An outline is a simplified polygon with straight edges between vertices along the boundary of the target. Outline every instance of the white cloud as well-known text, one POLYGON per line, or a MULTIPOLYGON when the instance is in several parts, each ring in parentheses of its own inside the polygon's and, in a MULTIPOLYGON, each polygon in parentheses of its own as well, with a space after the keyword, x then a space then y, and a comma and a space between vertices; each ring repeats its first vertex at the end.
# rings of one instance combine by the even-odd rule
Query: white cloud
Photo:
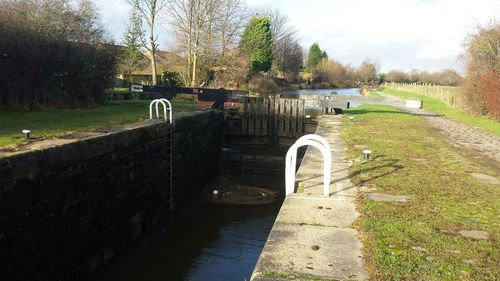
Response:
MULTIPOLYGON (((308 47, 315 41, 334 58, 346 63, 358 64, 368 57, 380 63, 382 72, 392 69, 410 70, 414 68, 432 70, 447 68, 461 69, 456 57, 461 53, 461 45, 466 35, 478 24, 484 24, 489 20, 500 14, 500 1, 496 0, 457 1, 451 0, 381 0, 375 1, 363 0, 245 0, 250 7, 266 6, 279 8, 282 13, 288 16, 298 31, 303 46, 308 47)), ((96 2, 101 9, 106 26, 118 40, 125 29, 128 16, 128 7, 123 0, 100 0, 96 2)), ((165 31, 161 36, 169 37, 165 31)))

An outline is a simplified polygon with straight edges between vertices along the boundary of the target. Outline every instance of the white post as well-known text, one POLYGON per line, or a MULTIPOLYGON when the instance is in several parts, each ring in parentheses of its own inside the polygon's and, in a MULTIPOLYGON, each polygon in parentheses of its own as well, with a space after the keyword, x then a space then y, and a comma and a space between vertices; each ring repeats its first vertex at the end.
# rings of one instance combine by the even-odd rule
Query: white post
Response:
POLYGON ((285 160, 286 163, 285 172, 286 196, 293 192, 295 184, 295 179, 297 155, 297 151, 299 147, 306 146, 313 146, 320 150, 322 154, 324 162, 323 165, 323 195, 327 197, 329 196, 329 189, 331 174, 331 151, 330 147, 328 143, 323 137, 313 134, 309 134, 302 137, 297 140, 288 151, 285 160))

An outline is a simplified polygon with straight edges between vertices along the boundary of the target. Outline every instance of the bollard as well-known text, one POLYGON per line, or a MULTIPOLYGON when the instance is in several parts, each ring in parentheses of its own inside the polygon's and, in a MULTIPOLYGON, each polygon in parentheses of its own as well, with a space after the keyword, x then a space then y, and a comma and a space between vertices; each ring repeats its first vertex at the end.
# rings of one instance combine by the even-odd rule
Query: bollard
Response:
POLYGON ((28 130, 22 130, 22 134, 23 133, 26 140, 28 140, 30 137, 30 132, 32 131, 28 130))
POLYGON ((363 160, 368 161, 372 160, 370 158, 370 156, 372 152, 371 150, 363 150, 363 160))

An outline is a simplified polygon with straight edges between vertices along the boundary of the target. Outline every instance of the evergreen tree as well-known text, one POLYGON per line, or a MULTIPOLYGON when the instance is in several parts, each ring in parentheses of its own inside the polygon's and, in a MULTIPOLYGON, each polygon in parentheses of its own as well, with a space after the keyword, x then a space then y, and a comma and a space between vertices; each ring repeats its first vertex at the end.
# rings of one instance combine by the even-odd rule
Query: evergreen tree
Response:
POLYGON ((251 71, 256 72, 262 71, 265 72, 269 71, 272 65, 273 58, 272 45, 272 32, 270 26, 270 19, 266 17, 253 17, 245 29, 241 41, 242 48, 246 51, 250 58, 251 68, 250 66, 251 71))
POLYGON ((307 66, 312 70, 315 69, 319 62, 323 59, 328 57, 326 52, 321 50, 318 44, 319 43, 315 43, 310 47, 309 51, 308 56, 307 66))
POLYGON ((122 73, 128 75, 141 68, 145 66, 145 57, 140 50, 142 45, 141 43, 143 39, 142 20, 140 16, 137 11, 133 9, 130 15, 130 21, 127 27, 126 31, 123 36, 123 42, 124 48, 120 58, 120 69, 122 73))

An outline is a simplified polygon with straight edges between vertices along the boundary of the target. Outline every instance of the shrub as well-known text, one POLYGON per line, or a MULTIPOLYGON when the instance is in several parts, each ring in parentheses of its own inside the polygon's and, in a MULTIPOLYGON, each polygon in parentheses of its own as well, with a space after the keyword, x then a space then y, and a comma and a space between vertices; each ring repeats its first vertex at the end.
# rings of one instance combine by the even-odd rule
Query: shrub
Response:
POLYGON ((491 116, 500 121, 500 106, 498 97, 500 96, 500 57, 499 53, 500 47, 500 23, 494 23, 487 27, 480 28, 478 32, 469 38, 466 45, 465 57, 466 61, 466 75, 464 81, 464 99, 467 107, 472 113, 491 116))
POLYGON ((31 110, 46 107, 74 107, 92 105, 103 101, 103 89, 113 86, 116 60, 114 51, 112 47, 103 45, 92 45, 84 43, 77 43, 43 37, 29 30, 24 30, 2 26, 0 30, 0 56, 4 59, 0 60, 0 91, 2 95, 0 102, 0 106, 4 108, 13 108, 31 110))
MULTIPOLYGON (((47 8, 52 2, 45 4, 36 1, 20 2, 1 2, 0 9, 0 64, 0 108, 11 108, 29 110, 51 107, 67 108, 94 105, 104 101, 104 89, 114 86, 116 58, 117 51, 115 47, 111 45, 96 43, 100 40, 104 41, 100 27, 94 24, 96 19, 88 5, 80 7, 78 11, 71 10, 71 5, 59 7, 60 15, 47 8), (27 19, 25 23, 19 18, 26 9, 36 15, 27 19), (75 17, 75 22, 65 22, 64 20, 71 19, 74 13, 75 17), (51 19, 54 24, 48 24, 45 19, 51 19), (62 19, 62 24, 57 20, 62 19), (88 14, 88 20, 84 17, 88 14)), ((68 2, 60 1, 54 4, 68 2)))
POLYGON ((259 93, 261 97, 266 98, 270 95, 278 93, 280 89, 279 88, 278 84, 270 77, 265 76, 261 75, 254 75, 248 84, 249 88, 259 93))
POLYGON ((162 84, 167 87, 178 87, 182 86, 182 81, 181 77, 179 73, 174 71, 166 71, 163 73, 162 80, 162 84))

